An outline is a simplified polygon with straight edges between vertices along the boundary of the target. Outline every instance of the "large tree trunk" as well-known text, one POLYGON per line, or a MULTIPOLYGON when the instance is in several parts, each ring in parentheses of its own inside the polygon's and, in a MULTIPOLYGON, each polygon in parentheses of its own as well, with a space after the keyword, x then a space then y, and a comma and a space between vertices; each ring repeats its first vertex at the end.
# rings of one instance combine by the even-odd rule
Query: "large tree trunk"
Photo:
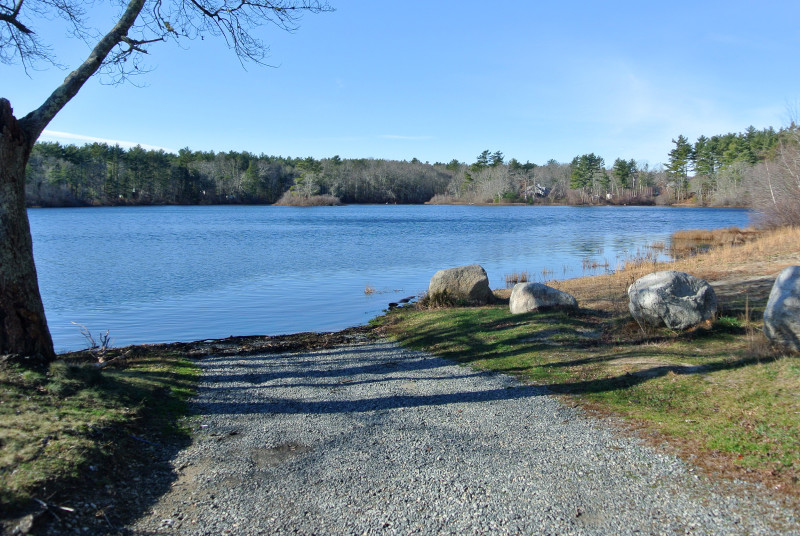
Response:
POLYGON ((23 357, 50 360, 55 356, 52 339, 47 326, 34 263, 31 234, 25 203, 25 170, 35 139, 31 138, 19 124, 14 116, 8 99, 0 99, 0 354, 16 354, 23 357))

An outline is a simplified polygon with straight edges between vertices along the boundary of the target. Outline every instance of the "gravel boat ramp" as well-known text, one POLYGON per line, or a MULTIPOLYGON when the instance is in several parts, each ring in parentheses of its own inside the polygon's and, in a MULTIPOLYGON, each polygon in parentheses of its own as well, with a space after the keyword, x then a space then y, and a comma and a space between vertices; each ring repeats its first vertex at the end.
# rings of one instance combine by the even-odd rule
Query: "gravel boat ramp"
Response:
POLYGON ((734 483, 723 486, 695 474, 691 466, 632 437, 615 432, 611 423, 566 406, 541 387, 522 384, 507 376, 475 371, 427 354, 401 348, 393 342, 373 340, 311 352, 203 358, 203 376, 194 405, 195 441, 172 461, 178 478, 147 515, 127 529, 137 534, 250 535, 530 534, 534 535, 599 534, 800 534, 799 513, 765 497, 754 484, 734 483))

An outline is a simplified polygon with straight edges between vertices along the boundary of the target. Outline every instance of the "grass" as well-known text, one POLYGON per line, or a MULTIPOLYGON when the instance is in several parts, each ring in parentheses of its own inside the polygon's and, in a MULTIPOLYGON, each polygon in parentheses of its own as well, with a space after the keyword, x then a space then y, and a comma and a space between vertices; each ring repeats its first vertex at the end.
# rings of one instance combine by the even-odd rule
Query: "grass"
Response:
POLYGON ((524 380, 547 386, 554 392, 593 411, 626 417, 627 422, 658 442, 666 440, 674 449, 711 473, 761 481, 778 490, 800 497, 800 358, 770 347, 762 333, 760 320, 774 276, 786 265, 800 264, 800 229, 785 229, 762 233, 756 238, 735 244, 728 243, 665 266, 650 257, 632 261, 615 273, 550 283, 578 297, 580 312, 511 315, 506 306, 446 309, 399 309, 380 319, 384 329, 403 344, 483 369, 512 374, 524 380), (663 329, 643 333, 627 312, 627 287, 638 277, 660 269, 677 269, 714 281, 721 308, 716 322, 683 333, 663 329))
MULTIPOLYGON (((185 413, 185 402, 193 393, 199 372, 194 363, 176 352, 159 353, 127 358, 122 366, 109 366, 101 370, 95 364, 75 359, 77 354, 63 356, 44 370, 32 370, 6 363, 0 369, 0 518, 21 509, 34 498, 45 499, 74 484, 89 474, 93 481, 108 473, 108 466, 116 458, 131 458, 124 450, 137 449, 137 442, 145 441, 156 442, 167 436, 180 436, 186 434, 178 425, 178 418, 185 413)), ((110 359, 120 351, 112 351, 105 356, 110 359)))

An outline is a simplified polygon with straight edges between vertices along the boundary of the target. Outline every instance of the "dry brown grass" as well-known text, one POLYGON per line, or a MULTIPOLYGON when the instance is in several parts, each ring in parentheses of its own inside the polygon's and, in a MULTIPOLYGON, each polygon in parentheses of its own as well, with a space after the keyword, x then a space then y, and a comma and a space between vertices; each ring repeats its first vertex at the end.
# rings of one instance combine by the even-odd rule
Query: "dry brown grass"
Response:
POLYGON ((674 233, 671 238, 670 252, 673 257, 682 257, 722 246, 739 246, 756 239, 764 234, 766 230, 751 228, 741 229, 735 227, 721 229, 707 230, 699 229, 678 231, 674 233))

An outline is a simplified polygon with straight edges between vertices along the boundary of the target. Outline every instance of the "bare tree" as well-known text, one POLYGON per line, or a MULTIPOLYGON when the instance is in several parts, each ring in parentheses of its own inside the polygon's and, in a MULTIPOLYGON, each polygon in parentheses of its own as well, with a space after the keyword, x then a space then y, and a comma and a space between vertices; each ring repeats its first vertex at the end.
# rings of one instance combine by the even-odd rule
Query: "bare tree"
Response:
POLYGON ((43 63, 57 65, 58 61, 50 47, 35 30, 39 22, 61 18, 75 36, 91 42, 94 46, 84 61, 78 65, 38 108, 17 120, 8 99, 0 98, 0 353, 50 360, 54 357, 53 343, 46 322, 34 263, 30 230, 25 204, 25 169, 35 142, 46 127, 92 76, 103 72, 119 83, 140 72, 140 59, 156 43, 187 40, 208 36, 221 38, 240 60, 264 64, 268 50, 257 36, 257 31, 264 26, 274 25, 282 30, 293 31, 303 13, 331 11, 327 3, 316 0, 128 0, 108 31, 87 27, 86 10, 93 5, 87 0, 0 0, 0 63, 20 64, 26 71, 43 63))
POLYGON ((785 139, 781 140, 775 158, 766 160, 754 167, 750 186, 753 203, 753 207, 759 214, 760 223, 768 227, 776 227, 788 225, 800 226, 800 129, 793 125, 788 131, 785 139))

